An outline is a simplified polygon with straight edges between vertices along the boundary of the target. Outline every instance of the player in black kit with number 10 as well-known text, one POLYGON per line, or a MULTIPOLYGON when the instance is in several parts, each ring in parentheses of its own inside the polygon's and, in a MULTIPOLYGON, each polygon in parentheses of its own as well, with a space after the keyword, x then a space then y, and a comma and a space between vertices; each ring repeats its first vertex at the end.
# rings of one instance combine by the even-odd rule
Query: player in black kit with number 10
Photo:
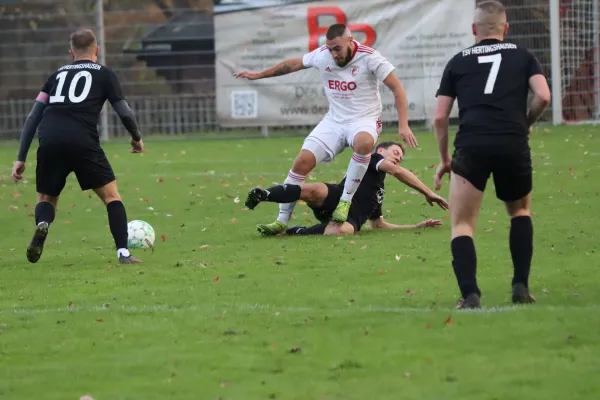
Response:
POLYGON ((110 229, 116 245, 119 262, 123 265, 142 262, 130 254, 127 245, 128 236, 126 211, 118 191, 113 170, 101 146, 97 126, 100 113, 106 100, 110 102, 131 136, 131 153, 142 153, 143 144, 134 115, 124 98, 121 87, 114 72, 105 66, 96 63, 99 49, 94 33, 86 28, 72 33, 70 40, 70 52, 75 62, 58 69, 47 81, 37 98, 24 126, 17 160, 13 166, 12 177, 15 182, 22 181, 27 154, 38 127, 39 145, 37 154, 36 183, 38 202, 35 209, 36 229, 27 250, 27 259, 34 264, 41 256, 50 224, 54 221, 56 204, 70 173, 74 172, 82 190, 93 190, 106 205, 110 229))
POLYGON ((476 39, 475 45, 460 52, 449 61, 443 74, 437 95, 437 104, 435 116, 435 128, 441 160, 435 178, 435 188, 439 190, 443 175, 451 171, 449 200, 452 234, 451 249, 453 258, 452 263, 462 297, 458 304, 458 308, 479 308, 481 292, 476 281, 476 253, 473 238, 484 190, 489 177, 493 176, 497 197, 504 202, 511 221, 509 243, 514 269, 512 284, 512 302, 517 303, 531 303, 535 301, 529 290, 528 282, 533 252, 533 229, 530 213, 532 182, 532 166, 528 137, 531 127, 550 103, 550 91, 537 58, 526 49, 504 40, 508 30, 505 8, 499 1, 487 1, 478 3, 472 28, 476 39), (451 159, 448 149, 448 120, 455 98, 458 102, 460 126, 454 142, 455 150, 451 159), (528 92, 534 92, 527 112, 528 92))

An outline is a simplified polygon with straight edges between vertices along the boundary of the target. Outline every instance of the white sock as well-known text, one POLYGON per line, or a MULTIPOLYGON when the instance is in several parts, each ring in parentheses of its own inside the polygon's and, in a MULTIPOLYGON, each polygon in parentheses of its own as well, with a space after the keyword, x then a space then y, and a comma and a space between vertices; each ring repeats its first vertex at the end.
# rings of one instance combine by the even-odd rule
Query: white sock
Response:
POLYGON ((343 194, 342 195, 340 200, 351 201, 363 178, 368 168, 371 156, 370 154, 362 155, 355 152, 352 156, 347 171, 343 194))
POLYGON ((125 257, 129 257, 130 255, 130 253, 128 249, 122 248, 117 250, 117 255, 119 259, 121 256, 125 257))
MULTIPOLYGON (((291 203, 284 203, 279 205, 279 215, 277 221, 287 225, 291 217, 294 208, 297 202, 293 202, 291 203)), ((301 186, 305 181, 306 177, 295 173, 290 170, 287 177, 284 182, 284 184, 292 184, 301 186)))

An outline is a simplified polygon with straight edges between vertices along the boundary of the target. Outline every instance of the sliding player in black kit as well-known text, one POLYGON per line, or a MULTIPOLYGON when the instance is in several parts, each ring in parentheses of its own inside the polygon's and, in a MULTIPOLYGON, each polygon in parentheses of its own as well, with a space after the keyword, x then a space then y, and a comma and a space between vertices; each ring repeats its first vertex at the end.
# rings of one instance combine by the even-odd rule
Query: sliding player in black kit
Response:
POLYGON ((391 224, 384 220, 382 212, 382 204, 385 192, 384 181, 387 174, 393 175, 400 181, 422 193, 430 205, 437 204, 443 209, 448 209, 447 202, 427 187, 410 171, 397 165, 403 160, 404 149, 398 142, 382 142, 376 148, 372 156, 366 173, 352 201, 347 221, 341 224, 330 220, 344 189, 345 178, 338 184, 314 183, 305 184, 301 186, 288 184, 279 185, 266 189, 255 188, 250 190, 245 205, 252 210, 261 202, 287 203, 299 200, 306 201, 320 223, 310 227, 301 227, 297 226, 288 228, 286 234, 292 235, 352 234, 359 231, 367 220, 371 220, 371 226, 376 229, 402 229, 439 226, 442 221, 430 219, 414 225, 397 225, 391 224))
POLYGON ((47 81, 38 96, 24 126, 17 160, 13 168, 12 177, 15 182, 22 181, 27 154, 36 131, 39 137, 39 148, 37 153, 36 184, 39 199, 35 209, 36 229, 27 250, 27 259, 34 264, 41 256, 50 225, 54 221, 56 205, 70 173, 74 172, 82 190, 93 190, 106 205, 110 229, 116 245, 119 262, 123 265, 142 262, 130 254, 127 245, 128 236, 126 211, 118 191, 113 170, 101 146, 97 126, 100 113, 106 100, 110 102, 131 136, 132 153, 143 152, 143 144, 134 115, 124 98, 121 87, 114 72, 105 66, 96 63, 99 48, 94 34, 91 30, 83 29, 72 33, 70 40, 70 52, 75 62, 58 69, 47 81))
POLYGON ((536 301, 529 291, 528 282, 533 251, 533 229, 530 213, 532 182, 532 167, 528 136, 530 129, 550 102, 550 91, 537 58, 526 49, 504 40, 508 30, 505 10, 501 2, 488 0, 478 3, 472 28, 477 44, 462 51, 449 61, 443 74, 437 95, 435 126, 441 160, 435 178, 436 191, 440 188, 443 175, 451 171, 450 196, 452 233, 451 250, 453 258, 452 263, 462 298, 458 303, 458 308, 479 308, 481 292, 476 281, 477 258, 473 238, 483 194, 489 177, 493 176, 497 197, 504 202, 511 221, 509 245, 514 267, 512 283, 512 302, 517 303, 531 303, 536 301), (454 142, 455 150, 451 158, 448 149, 448 120, 455 98, 458 102, 460 125, 454 142), (530 88, 533 94, 528 112, 527 101, 530 88))

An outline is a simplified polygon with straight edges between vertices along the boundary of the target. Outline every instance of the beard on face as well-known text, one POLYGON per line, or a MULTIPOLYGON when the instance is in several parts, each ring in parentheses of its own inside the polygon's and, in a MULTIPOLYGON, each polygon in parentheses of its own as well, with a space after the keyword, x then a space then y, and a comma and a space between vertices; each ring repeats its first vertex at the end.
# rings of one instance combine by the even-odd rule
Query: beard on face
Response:
POLYGON ((345 58, 341 61, 336 61, 337 65, 341 67, 343 67, 347 65, 351 60, 352 56, 352 49, 350 45, 348 45, 347 50, 347 54, 345 58))

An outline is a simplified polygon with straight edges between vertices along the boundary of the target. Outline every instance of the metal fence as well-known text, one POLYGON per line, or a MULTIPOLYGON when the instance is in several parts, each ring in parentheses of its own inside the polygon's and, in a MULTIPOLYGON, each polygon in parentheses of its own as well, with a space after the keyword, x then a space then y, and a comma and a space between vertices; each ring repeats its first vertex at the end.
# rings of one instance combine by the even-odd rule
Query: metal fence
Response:
MULTIPOLYGON (((223 137, 232 132, 218 127, 215 109, 214 35, 212 11, 213 0, 104 0, 102 9, 103 19, 99 21, 98 0, 30 0, 25 1, 11 1, 10 5, 0 6, 0 139, 17 139, 35 97, 49 75, 60 66, 72 62, 68 53, 68 39, 71 32, 79 27, 90 27, 96 31, 101 22, 104 29, 105 63, 117 72, 128 100, 135 112, 144 134, 194 134, 207 135, 217 133, 223 137)), ((511 24, 510 39, 531 49, 540 60, 551 84, 550 28, 548 0, 505 0, 511 24)), ((115 114, 110 109, 108 121, 109 135, 114 137, 126 134, 115 114)), ((280 131, 306 134, 306 127, 287 128, 280 131)), ((565 6, 586 2, 590 3, 598 0, 562 0, 565 6)), ((238 135, 257 135, 256 129, 237 130, 238 135)))

